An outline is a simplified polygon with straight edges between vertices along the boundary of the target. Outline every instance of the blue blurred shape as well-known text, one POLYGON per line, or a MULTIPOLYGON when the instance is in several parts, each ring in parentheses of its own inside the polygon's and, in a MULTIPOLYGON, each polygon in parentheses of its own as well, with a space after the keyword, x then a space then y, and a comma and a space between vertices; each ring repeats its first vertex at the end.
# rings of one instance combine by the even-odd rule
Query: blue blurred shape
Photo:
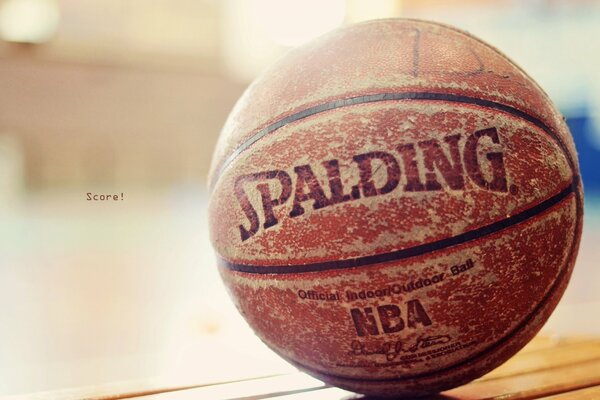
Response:
POLYGON ((580 109, 576 111, 565 112, 566 121, 573 136, 579 157, 581 173, 586 193, 595 192, 600 192, 600 132, 597 132, 597 125, 592 121, 592 117, 588 109, 580 109))

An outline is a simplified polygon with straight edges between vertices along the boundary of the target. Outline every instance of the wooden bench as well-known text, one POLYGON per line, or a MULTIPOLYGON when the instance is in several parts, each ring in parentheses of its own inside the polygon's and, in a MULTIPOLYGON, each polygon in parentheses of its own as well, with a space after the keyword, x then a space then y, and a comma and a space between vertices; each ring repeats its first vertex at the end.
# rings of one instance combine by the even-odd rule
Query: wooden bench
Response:
MULTIPOLYGON (((513 358, 497 369, 477 380, 468 384, 428 398, 429 400, 522 399, 584 400, 591 399, 600 399, 600 338, 538 336, 513 358)), ((350 400, 367 399, 369 398, 329 386, 300 372, 266 377, 253 377, 243 380, 182 387, 171 387, 151 382, 135 382, 117 383, 96 387, 80 388, 10 397, 6 399, 17 400, 27 399, 38 400, 108 400, 125 399, 148 400, 257 400, 265 399, 290 400, 350 400)))

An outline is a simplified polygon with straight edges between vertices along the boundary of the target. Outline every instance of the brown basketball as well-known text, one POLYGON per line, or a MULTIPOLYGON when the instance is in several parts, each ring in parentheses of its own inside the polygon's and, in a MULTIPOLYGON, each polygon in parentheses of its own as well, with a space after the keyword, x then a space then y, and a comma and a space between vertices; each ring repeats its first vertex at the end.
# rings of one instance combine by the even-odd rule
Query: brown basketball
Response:
POLYGON ((574 144, 563 119, 541 88, 523 71, 493 47, 456 28, 425 21, 392 19, 368 22, 339 29, 289 53, 254 82, 238 102, 225 125, 215 153, 211 175, 210 230, 221 274, 237 307, 262 340, 285 359, 321 380, 357 392, 375 395, 422 394, 444 390, 473 380, 501 364, 526 344, 544 324, 565 290, 575 261, 582 227, 582 193, 574 144))

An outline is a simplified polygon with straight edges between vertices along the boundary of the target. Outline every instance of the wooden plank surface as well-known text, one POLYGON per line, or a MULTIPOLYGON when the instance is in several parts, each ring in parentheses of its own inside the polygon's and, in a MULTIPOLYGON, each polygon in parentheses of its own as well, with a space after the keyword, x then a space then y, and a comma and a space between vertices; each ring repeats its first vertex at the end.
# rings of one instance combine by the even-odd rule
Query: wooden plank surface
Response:
POLYGON ((545 400, 596 400, 600 399, 600 386, 591 387, 579 390, 567 392, 543 398, 545 400))
MULTIPOLYGON (((543 336, 536 338, 508 362, 481 378, 468 384, 425 399, 429 400, 485 400, 530 399, 577 400, 600 399, 600 338, 560 338, 543 336)), ((192 387, 162 387, 154 386, 116 385, 90 389, 76 389, 9 398, 13 400, 19 399, 104 400, 130 399, 143 400, 185 400, 189 399, 216 400, 259 400, 263 399, 292 400, 331 400, 369 399, 363 396, 328 386, 317 380, 302 373, 293 373, 277 376, 252 378, 245 380, 192 387)))
POLYGON ((549 343, 548 347, 542 348, 533 341, 533 346, 524 348, 520 353, 495 370, 485 376, 480 380, 491 380, 505 378, 513 376, 523 375, 530 373, 560 368, 576 368, 578 364, 584 363, 588 361, 597 360, 600 355, 600 340, 590 340, 578 339, 562 340, 558 339, 553 343, 549 343))

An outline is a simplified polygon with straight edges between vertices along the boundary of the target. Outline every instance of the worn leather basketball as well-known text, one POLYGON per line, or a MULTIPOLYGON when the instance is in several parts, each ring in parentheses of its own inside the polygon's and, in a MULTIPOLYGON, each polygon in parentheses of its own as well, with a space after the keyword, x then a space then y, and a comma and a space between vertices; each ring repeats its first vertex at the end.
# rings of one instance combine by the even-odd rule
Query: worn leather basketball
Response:
POLYGON ((582 227, 582 193, 575 147, 563 119, 541 88, 522 70, 499 51, 467 33, 448 26, 424 21, 393 19, 367 22, 339 29, 293 51, 261 75, 244 94, 225 123, 214 157, 211 174, 210 231, 221 275, 237 307, 260 338, 277 353, 302 370, 333 385, 369 395, 419 395, 443 390, 471 381, 501 364, 526 344, 544 324, 565 290, 575 261, 582 227))

